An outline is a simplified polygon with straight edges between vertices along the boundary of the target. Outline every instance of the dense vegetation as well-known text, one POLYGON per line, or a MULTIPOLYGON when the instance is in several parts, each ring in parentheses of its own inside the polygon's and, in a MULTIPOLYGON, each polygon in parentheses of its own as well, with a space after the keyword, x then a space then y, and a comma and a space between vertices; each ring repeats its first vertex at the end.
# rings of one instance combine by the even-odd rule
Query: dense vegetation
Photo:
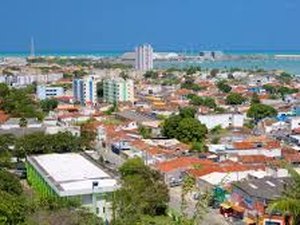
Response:
POLYGON ((3 84, 0 84, 0 109, 4 111, 14 117, 36 118, 41 119, 43 118, 43 113, 38 103, 33 100, 30 94, 31 94, 32 90, 27 88, 25 89, 9 89, 7 85, 3 84))
POLYGON ((245 98, 241 95, 237 93, 230 93, 226 98, 225 102, 226 102, 227 105, 240 105, 246 101, 246 98, 245 98))
POLYGON ((207 129, 205 125, 201 124, 196 118, 195 120, 195 109, 193 108, 188 107, 186 108, 182 108, 180 111, 179 115, 174 115, 165 120, 162 131, 165 136, 169 138, 175 138, 185 143, 191 143, 202 142, 205 137, 207 133, 207 129))
POLYGON ((190 94, 186 97, 188 97, 189 100, 190 98, 190 104, 194 105, 195 106, 205 106, 211 108, 216 108, 216 106, 217 106, 214 98, 208 97, 201 97, 194 94, 190 94))
POLYGON ((277 114, 277 110, 275 109, 271 106, 259 103, 257 104, 252 104, 247 113, 247 115, 248 117, 253 119, 257 121, 263 119, 267 117, 275 117, 277 114))
POLYGON ((158 225, 183 225, 188 223, 180 223, 167 215, 167 206, 169 199, 167 186, 165 185, 161 176, 158 172, 151 169, 143 163, 142 159, 137 158, 131 159, 124 163, 120 170, 122 184, 122 188, 115 193, 113 204, 114 216, 113 225, 151 225, 149 224, 158 225))
POLYGON ((218 82, 217 85, 218 89, 222 92, 225 93, 229 93, 231 90, 232 89, 231 86, 228 85, 226 80, 222 80, 218 82))
POLYGON ((84 146, 80 137, 73 136, 72 134, 68 132, 54 134, 52 135, 39 132, 27 135, 16 140, 15 147, 15 153, 18 158, 23 158, 27 155, 34 154, 41 154, 52 153, 77 152, 83 149, 84 146))

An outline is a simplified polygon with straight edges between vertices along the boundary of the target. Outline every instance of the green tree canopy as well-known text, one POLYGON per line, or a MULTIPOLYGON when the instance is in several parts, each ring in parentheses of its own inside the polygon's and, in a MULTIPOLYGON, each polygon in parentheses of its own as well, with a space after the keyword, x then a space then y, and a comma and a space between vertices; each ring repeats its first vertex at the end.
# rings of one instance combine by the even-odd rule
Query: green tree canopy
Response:
POLYGON ((277 211, 281 212, 282 214, 286 214, 291 215, 293 220, 293 224, 296 225, 300 223, 300 177, 299 173, 292 168, 288 166, 288 169, 292 179, 292 181, 288 186, 287 184, 286 190, 284 190, 283 196, 282 196, 274 201, 269 206, 269 210, 272 212, 276 210, 277 211))
POLYGON ((158 77, 158 72, 157 71, 149 70, 151 71, 147 71, 144 75, 144 78, 147 79, 157 79, 158 77))
POLYGON ((221 92, 228 93, 232 90, 231 86, 228 85, 226 80, 222 80, 218 82, 217 85, 218 88, 221 92))
POLYGON ((237 93, 231 93, 226 97, 226 101, 225 99, 227 105, 239 105, 245 102, 246 100, 246 98, 245 98, 241 95, 237 93))
POLYGON ((205 136, 207 133, 207 129, 205 125, 201 124, 198 120, 194 118, 195 113, 195 109, 190 107, 180 109, 179 115, 174 115, 165 120, 162 131, 163 134, 169 138, 175 138, 181 141, 186 143, 202 141, 202 140, 205 136))
POLYGON ((83 149, 80 137, 73 136, 70 132, 62 132, 55 134, 51 135, 37 132, 37 133, 30 134, 18 139, 15 146, 16 156, 22 158, 23 158, 27 155, 34 154, 57 153, 72 152, 77 152, 83 149))
POLYGON ((261 103, 258 95, 255 91, 252 95, 251 100, 251 105, 256 104, 257 104, 261 103))
POLYGON ((166 187, 161 176, 158 172, 153 170, 146 166, 140 158, 133 158, 135 159, 130 159, 121 166, 120 169, 122 183, 122 187, 116 192, 113 205, 114 210, 116 215, 112 224, 121 225, 127 225, 136 224, 142 217, 147 215, 152 217, 155 216, 162 216, 166 214, 167 204, 169 200, 167 185, 166 187))
POLYGON ((247 116, 256 120, 259 120, 268 117, 273 117, 277 115, 277 110, 273 108, 274 107, 268 105, 262 104, 258 103, 260 104, 252 104, 247 113, 247 116))
POLYGON ((0 190, 3 191, 8 192, 6 193, 17 195, 21 195, 22 193, 22 188, 18 178, 14 175, 6 171, 7 170, 0 169, 0 190))
POLYGON ((41 107, 44 112, 48 112, 54 110, 56 107, 57 109, 58 103, 59 102, 55 99, 51 98, 52 99, 46 99, 41 101, 40 104, 41 107))
POLYGON ((209 97, 201 97, 194 94, 189 94, 191 95, 188 95, 189 100, 190 98, 190 103, 195 106, 205 106, 211 108, 215 108, 216 106, 215 100, 213 98, 209 97))

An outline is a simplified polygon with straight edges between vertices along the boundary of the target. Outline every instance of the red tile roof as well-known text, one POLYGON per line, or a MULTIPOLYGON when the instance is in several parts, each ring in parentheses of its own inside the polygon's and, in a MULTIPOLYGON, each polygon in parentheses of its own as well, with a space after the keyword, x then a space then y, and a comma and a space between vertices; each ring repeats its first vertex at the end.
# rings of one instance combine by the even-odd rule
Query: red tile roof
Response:
POLYGON ((180 157, 169 161, 163 162, 156 165, 156 168, 162 172, 168 172, 179 169, 190 169, 194 167, 196 165, 202 166, 205 165, 213 165, 213 162, 209 160, 205 160, 193 157, 180 157))

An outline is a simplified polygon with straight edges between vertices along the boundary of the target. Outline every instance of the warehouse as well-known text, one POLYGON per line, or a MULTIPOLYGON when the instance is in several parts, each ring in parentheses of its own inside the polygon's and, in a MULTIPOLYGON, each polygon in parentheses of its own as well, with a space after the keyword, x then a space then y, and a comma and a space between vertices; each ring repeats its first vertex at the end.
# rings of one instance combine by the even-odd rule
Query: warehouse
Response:
POLYGON ((81 202, 83 206, 89 207, 96 214, 106 220, 109 220, 111 215, 111 205, 108 199, 117 187, 117 181, 111 177, 108 173, 104 172, 101 168, 82 154, 74 153, 67 153, 61 154, 53 153, 55 154, 50 154, 27 157, 27 178, 30 185, 37 191, 39 195, 46 197, 59 197, 67 199, 77 199, 81 202))

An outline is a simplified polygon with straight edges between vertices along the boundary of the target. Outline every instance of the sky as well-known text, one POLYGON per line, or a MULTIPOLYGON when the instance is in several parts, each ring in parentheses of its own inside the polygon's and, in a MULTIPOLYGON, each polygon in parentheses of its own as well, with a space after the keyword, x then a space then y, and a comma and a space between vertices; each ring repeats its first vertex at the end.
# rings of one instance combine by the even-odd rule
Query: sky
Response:
POLYGON ((1 0, 0 13, 0 51, 29 51, 30 37, 34 37, 36 51, 107 51, 130 50, 140 43, 151 43, 156 50, 176 50, 180 51, 217 50, 300 50, 300 0, 295 0, 1 0))

